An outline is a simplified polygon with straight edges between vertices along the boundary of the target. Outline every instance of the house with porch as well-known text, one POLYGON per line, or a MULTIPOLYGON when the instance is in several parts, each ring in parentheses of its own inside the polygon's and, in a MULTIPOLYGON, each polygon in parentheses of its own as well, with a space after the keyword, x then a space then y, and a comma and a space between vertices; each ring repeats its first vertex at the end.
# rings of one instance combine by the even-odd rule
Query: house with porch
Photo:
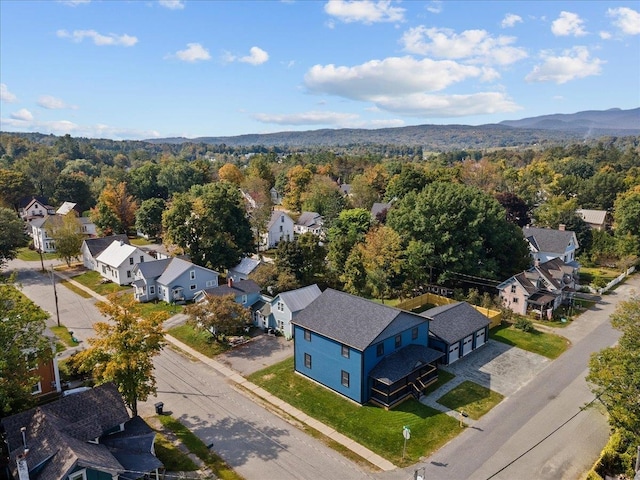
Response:
POLYGON ((25 221, 29 223, 36 218, 41 218, 46 216, 55 214, 55 208, 49 204, 48 200, 44 197, 38 196, 31 196, 33 197, 28 197, 20 201, 18 209, 20 217, 25 221))
POLYGON ((217 287, 219 274, 215 271, 192 263, 177 257, 173 257, 142 262, 134 266, 133 273, 134 298, 141 303, 156 300, 168 302, 183 302, 193 300, 197 293, 207 288, 217 287))
POLYGON ((113 241, 122 242, 128 245, 130 244, 127 234, 119 234, 105 237, 100 237, 88 238, 83 241, 81 248, 81 253, 83 260, 83 265, 90 270, 96 270, 96 257, 110 245, 113 241))
POLYGON ((555 309, 571 300, 573 294, 576 290, 578 278, 578 268, 574 263, 568 264, 556 257, 546 262, 537 264, 525 271, 515 275, 501 283, 497 287, 502 304, 507 308, 520 315, 526 315, 533 313, 544 319, 550 319, 555 309))
POLYGON ((322 216, 316 212, 303 212, 294 224, 294 232, 297 234, 311 233, 321 238, 325 237, 324 226, 324 220, 322 216))
POLYGON ((434 349, 443 352, 444 356, 439 360, 441 364, 448 365, 469 354, 486 344, 489 336, 489 319, 467 302, 458 302, 435 307, 419 314, 429 319, 429 346, 434 349))
POLYGON ((295 371, 360 404, 371 402, 389 409, 410 397, 419 397, 426 387, 438 379, 437 361, 445 354, 429 347, 429 318, 328 288, 293 319, 294 335, 294 365, 295 371))
POLYGON ((566 230, 564 225, 560 225, 559 229, 537 228, 527 226, 523 227, 523 233, 525 238, 529 245, 530 252, 534 263, 538 262, 543 263, 554 258, 559 258, 564 262, 568 264, 575 263, 576 257, 576 253, 579 247, 577 238, 575 232, 566 230))
POLYGON ((123 241, 115 241, 108 245, 95 259, 95 270, 99 272, 105 279, 121 285, 129 285, 134 281, 133 270, 137 264, 147 262, 154 261, 153 257, 138 247, 128 244, 123 241))
POLYGON ((274 210, 268 223, 267 224, 266 232, 261 235, 259 250, 267 250, 275 247, 282 241, 292 241, 294 237, 294 223, 290 216, 286 212, 279 210, 274 210))
POLYGON ((321 294, 319 287, 315 284, 290 291, 280 293, 273 298, 270 303, 270 311, 268 327, 274 328, 281 333, 287 338, 292 338, 293 334, 292 322, 294 318, 321 294))
POLYGON ((14 478, 37 480, 113 480, 160 479, 160 471, 164 469, 162 462, 154 455, 155 432, 139 417, 130 417, 120 394, 114 384, 108 383, 85 391, 62 397, 56 401, 1 419, 1 423, 6 433, 9 453, 9 469, 14 478))

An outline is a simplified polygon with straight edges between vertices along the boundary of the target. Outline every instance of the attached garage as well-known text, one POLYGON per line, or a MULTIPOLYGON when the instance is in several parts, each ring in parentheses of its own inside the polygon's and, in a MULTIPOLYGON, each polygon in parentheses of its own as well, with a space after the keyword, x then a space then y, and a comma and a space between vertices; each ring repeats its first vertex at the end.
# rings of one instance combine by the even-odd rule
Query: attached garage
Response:
POLYGON ((448 354, 440 360, 442 364, 448 365, 469 354, 486 343, 488 333, 489 319, 466 302, 459 302, 451 304, 435 307, 420 314, 429 319, 429 342, 441 346, 440 350, 448 354))

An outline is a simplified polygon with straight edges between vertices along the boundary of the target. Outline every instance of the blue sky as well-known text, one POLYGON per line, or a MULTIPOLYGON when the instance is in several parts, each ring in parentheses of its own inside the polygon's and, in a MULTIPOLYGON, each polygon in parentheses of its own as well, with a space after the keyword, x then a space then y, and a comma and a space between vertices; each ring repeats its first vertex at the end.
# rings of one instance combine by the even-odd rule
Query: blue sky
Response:
POLYGON ((176 136, 220 136, 327 128, 374 128, 429 124, 484 124, 539 115, 616 108, 628 109, 640 106, 640 1, 358 1, 336 0, 323 1, 87 0, 52 1, 0 0, 0 129, 4 131, 35 132, 98 138, 135 139, 176 136))

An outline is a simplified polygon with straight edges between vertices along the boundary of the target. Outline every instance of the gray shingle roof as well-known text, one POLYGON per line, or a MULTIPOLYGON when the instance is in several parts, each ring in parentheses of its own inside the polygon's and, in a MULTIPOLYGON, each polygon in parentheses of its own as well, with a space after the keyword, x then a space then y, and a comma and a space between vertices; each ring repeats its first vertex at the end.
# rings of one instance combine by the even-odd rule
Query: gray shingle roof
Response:
POLYGON ((159 284, 168 285, 189 269, 204 270, 218 274, 217 272, 194 264, 185 260, 173 256, 164 271, 157 281, 159 284))
POLYGON ((294 313, 304 309, 319 296, 322 294, 318 286, 315 284, 309 286, 290 291, 283 292, 278 295, 281 301, 286 304, 290 311, 294 313))
POLYGON ((332 289, 327 289, 292 320, 294 324, 356 349, 362 351, 372 344, 423 323, 427 321, 424 317, 388 306, 379 304, 362 298, 332 289))
POLYGON ((96 257, 98 255, 104 250, 114 241, 122 241, 126 244, 130 244, 128 237, 124 234, 118 234, 105 237, 100 237, 85 239, 84 242, 92 257, 96 257))
POLYGON ((375 218, 376 216, 386 210, 390 209, 392 205, 391 203, 383 203, 377 202, 375 203, 374 203, 371 209, 371 216, 375 218))
POLYGON ((258 260, 253 259, 249 257, 244 257, 238 265, 234 266, 231 270, 240 274, 249 275, 253 270, 262 263, 258 260))
POLYGON ((405 377, 415 370, 419 368, 435 361, 445 354, 436 350, 420 345, 411 344, 387 356, 378 363, 370 373, 370 377, 388 385, 391 385, 396 382, 405 377))
POLYGON ((155 279, 161 276, 171 261, 171 258, 166 258, 147 262, 143 262, 138 264, 134 267, 134 271, 139 271, 145 279, 149 280, 151 279, 155 279))
POLYGON ((311 227, 315 225, 321 225, 322 218, 319 213, 315 212, 308 212, 302 212, 296 223, 296 224, 307 227, 311 227))
POLYGON ((557 230, 544 228, 524 227, 523 232, 526 240, 538 251, 562 254, 566 251, 567 247, 572 240, 576 241, 575 233, 572 231, 564 230, 557 230))
POLYGON ((217 287, 213 287, 202 289, 208 296, 222 296, 231 294, 235 296, 245 294, 261 292, 259 285, 252 280, 241 280, 236 282, 233 282, 231 287, 227 284, 221 285, 217 287))
POLYGON ((421 313, 421 315, 431 320, 429 327, 430 332, 450 344, 457 342, 479 330, 489 325, 489 320, 469 304, 465 301, 433 308, 421 313))

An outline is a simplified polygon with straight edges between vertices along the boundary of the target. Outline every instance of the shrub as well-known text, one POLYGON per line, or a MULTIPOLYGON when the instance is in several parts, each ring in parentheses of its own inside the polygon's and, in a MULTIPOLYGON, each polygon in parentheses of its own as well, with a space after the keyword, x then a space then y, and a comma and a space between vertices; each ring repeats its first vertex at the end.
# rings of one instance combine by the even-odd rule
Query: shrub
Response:
POLYGON ((525 317, 519 317, 516 321, 514 325, 517 328, 523 331, 524 332, 528 332, 532 330, 533 328, 533 322, 529 319, 525 317))

